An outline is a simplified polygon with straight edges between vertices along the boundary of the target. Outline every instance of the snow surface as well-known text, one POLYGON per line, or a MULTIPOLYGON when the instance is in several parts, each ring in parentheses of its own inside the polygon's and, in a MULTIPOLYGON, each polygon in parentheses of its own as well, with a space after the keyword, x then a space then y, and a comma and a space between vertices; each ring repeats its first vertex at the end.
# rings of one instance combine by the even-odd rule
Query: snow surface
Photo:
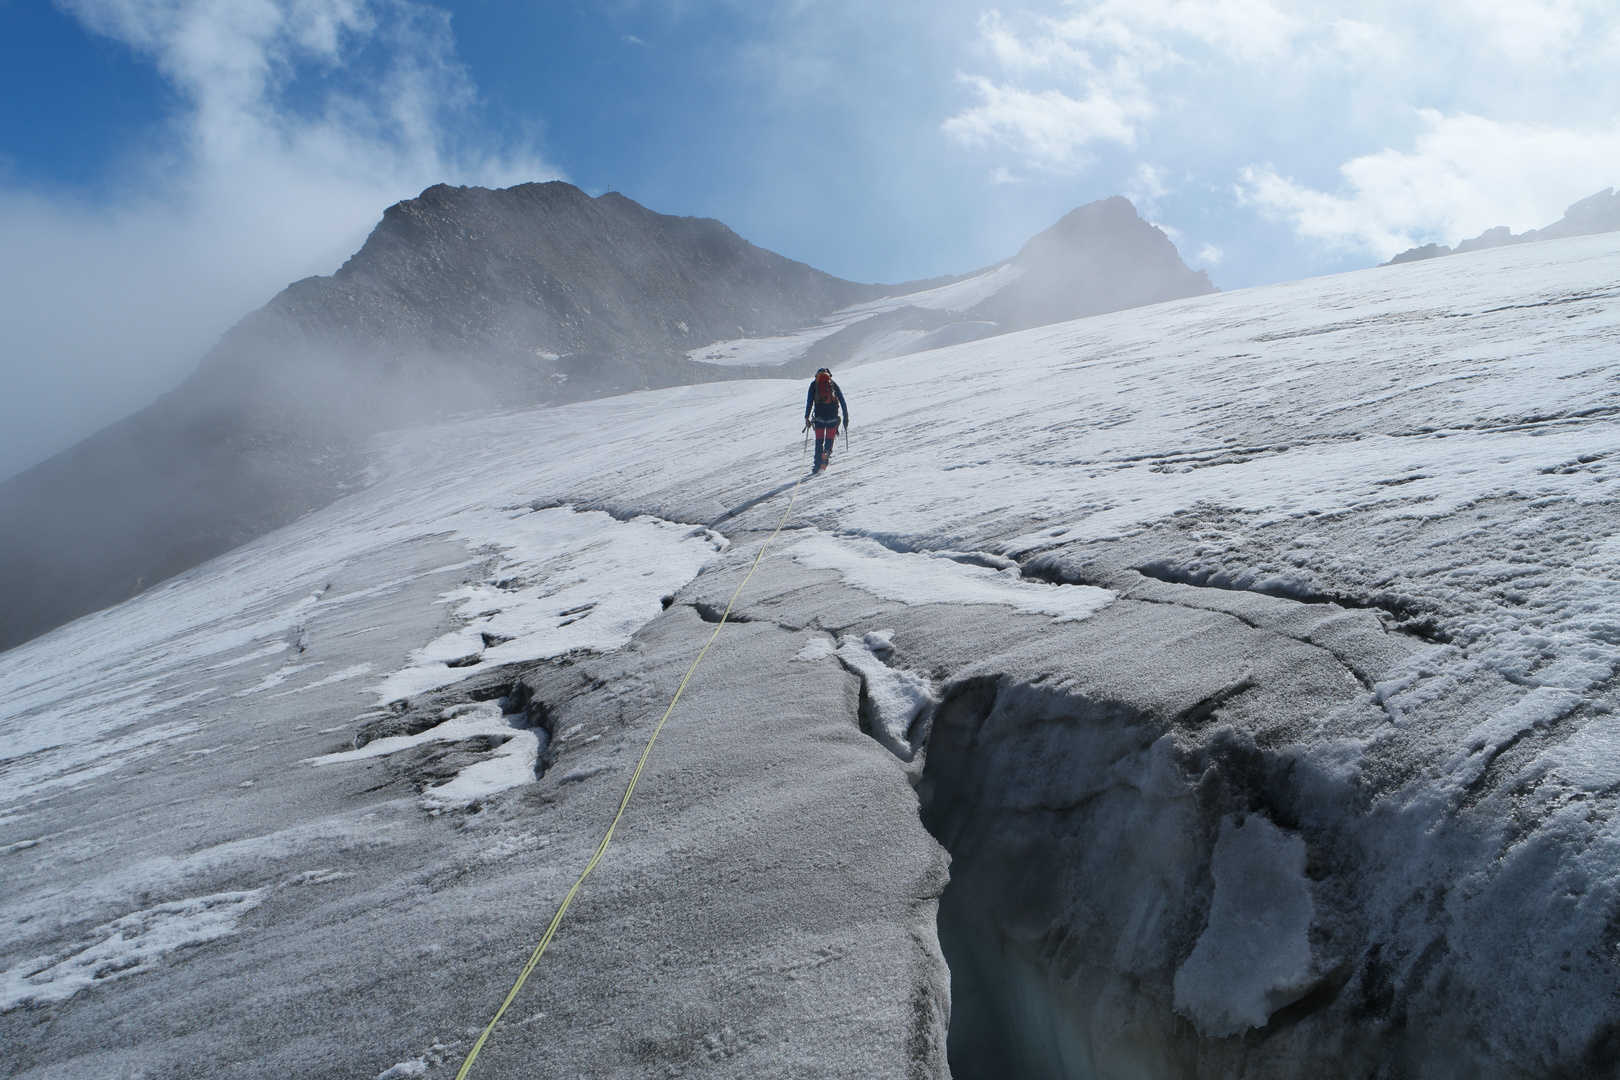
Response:
POLYGON ((688 359, 722 366, 778 366, 801 358, 816 341, 838 332, 858 319, 835 318, 835 321, 794 331, 789 334, 767 337, 733 339, 714 343, 687 351, 688 359))
POLYGON ((504 741, 489 757, 462 770, 451 780, 427 789, 420 805, 434 811, 467 806, 502 791, 535 780, 537 759, 543 748, 535 730, 515 729, 496 703, 488 702, 446 709, 447 720, 419 734, 378 738, 355 750, 342 751, 309 759, 307 763, 318 766, 365 760, 436 743, 452 743, 480 736, 491 736, 504 741))
POLYGON ((1299 836, 1283 832, 1264 817, 1252 816, 1240 824, 1230 819, 1223 821, 1211 862, 1214 891, 1208 922, 1191 954, 1175 974, 1176 1008, 1192 1019, 1203 1033, 1218 1037, 1239 1034, 1251 1027, 1263 1027, 1278 1008, 1297 999, 1312 987, 1312 970, 1309 932, 1314 910, 1306 872, 1306 845, 1299 836))
POLYGON ((835 570, 844 581, 876 596, 913 605, 934 603, 1006 605, 1024 613, 1050 615, 1063 622, 1087 618, 1113 600, 1113 593, 1090 586, 1049 586, 1024 580, 1015 565, 998 569, 955 560, 955 552, 896 552, 870 539, 833 537, 814 530, 788 548, 795 560, 812 567, 835 570))
MULTIPOLYGON (((749 798, 748 812, 700 818, 721 852, 706 863, 651 845, 605 893, 635 911, 632 881, 675 865, 724 876, 769 844, 731 819, 830 820, 814 761, 772 758, 793 784, 748 771, 788 744, 800 758, 842 749, 862 796, 895 808, 891 779, 834 737, 858 671, 897 753, 924 694, 962 694, 953 676, 1008 646, 1006 666, 1050 694, 1133 702, 1144 684, 1193 685, 1184 757, 1136 748, 1113 761, 1020 759, 1029 788, 1082 781, 1151 801, 1151 844, 1121 839, 1133 859, 1157 858, 1142 895, 1186 897, 1184 911, 1141 904, 1117 955, 1152 940, 1155 960, 1120 983, 1181 1010, 1207 1033, 1253 1028, 1300 989, 1352 971, 1326 1016, 1351 1024, 1353 997, 1377 982, 1366 942, 1384 943, 1408 1026, 1445 1020, 1457 1067, 1545 1074, 1596 1047, 1616 986, 1609 935, 1620 903, 1620 551, 1612 470, 1620 452, 1620 237, 1604 234, 1179 301, 872 363, 840 376, 857 421, 832 470, 800 488, 793 522, 751 588, 759 597, 717 645, 714 673, 749 709, 708 698, 701 732, 675 725, 668 754, 701 739, 732 773, 666 775, 686 798, 749 798), (1220 703, 1307 667, 1292 648, 1338 680, 1279 689, 1259 758, 1272 754, 1310 815, 1193 823, 1191 762, 1234 731, 1220 703), (1299 852, 1348 856, 1300 877, 1299 852), (768 680, 725 665, 743 654, 775 673, 768 680), (1245 978, 1221 976, 1237 954, 1256 958, 1245 978), (1162 642, 1125 633, 1137 624, 1163 628, 1162 642)), ((279 918, 336 919, 317 894, 357 887, 361 850, 404 882, 394 910, 463 927, 485 863, 451 844, 483 842, 550 887, 596 839, 569 801, 617 798, 604 777, 623 770, 625 731, 665 704, 640 680, 648 641, 668 668, 705 626, 692 606, 752 554, 726 543, 773 527, 804 458, 798 381, 764 380, 686 387, 464 421, 382 440, 373 486, 197 570, 0 656, 0 926, 7 1000, 86 1008, 125 985, 182 986, 184 966, 236 964, 234 928, 254 899, 264 945, 307 957, 279 918), (508 739, 454 776, 409 789, 389 770, 444 748, 449 731, 346 760, 339 739, 387 707, 552 659, 558 707, 593 703, 555 778, 532 780, 537 741, 485 709, 447 720, 508 739), (564 661, 614 673, 612 685, 574 678, 564 661), (423 814, 479 802, 479 814, 423 814)), ((889 818, 883 858, 841 879, 859 851, 745 863, 758 889, 813 879, 848 895, 937 896, 869 868, 925 858, 914 819, 889 818)), ((1316 1070, 1331 1039, 1310 1019, 1275 1036, 1301 1054, 1259 1077, 1316 1070)), ((417 1029, 401 1042, 366 1042, 367 1076, 413 1061, 433 1032, 417 1029)), ((730 1061, 741 1037, 707 1015, 681 1030, 730 1061)), ((868 906, 845 945, 867 965, 882 961, 861 935, 882 933, 868 906)), ((746 985, 760 961, 741 955, 705 989, 746 985)), ((1113 742, 1035 744, 1102 756, 1113 742)), ((687 803, 652 800, 648 816, 685 814, 687 803)), ((738 900, 717 887, 704 919, 738 900)), ((1144 704, 1120 731, 1159 722, 1144 704)), ((61 1024, 41 1044, 82 1038, 61 1024)), ((454 935, 419 922, 420 942, 454 935)))
POLYGON ((0 1013, 26 1004, 58 1002, 96 984, 141 973, 155 967, 169 953, 211 942, 235 933, 240 916, 262 903, 262 890, 211 895, 177 901, 131 913, 93 930, 97 939, 63 956, 50 955, 34 958, 0 972, 0 1013))
MULTIPOLYGON (((877 314, 909 306, 932 310, 967 311, 1023 276, 1024 268, 1008 263, 948 285, 915 293, 879 299, 836 311, 819 324, 779 336, 733 339, 710 344, 687 352, 688 359, 723 366, 779 366, 802 358, 815 342, 877 314)), ((964 320, 932 331, 894 331, 862 346, 848 361, 853 365, 961 343, 994 332, 997 323, 964 320)))
POLYGON ((500 549, 501 575, 472 582, 445 597, 456 613, 470 613, 457 629, 430 642, 413 656, 412 666, 383 680, 377 693, 386 702, 451 685, 493 667, 583 651, 612 651, 624 643, 661 608, 660 598, 674 593, 728 542, 718 533, 643 517, 606 526, 602 515, 551 508, 502 514, 498 519, 481 519, 465 533, 500 549))
MULTIPOLYGON (((302 623, 317 607, 360 605, 400 587, 407 579, 386 579, 340 596, 325 596, 331 574, 372 552, 433 538, 463 545, 468 560, 433 568, 434 573, 479 567, 487 573, 440 597, 459 625, 415 650, 406 666, 387 675, 373 688, 383 703, 449 685, 501 664, 619 646, 662 609, 661 600, 693 577, 726 541, 704 529, 647 519, 618 522, 604 514, 512 504, 501 464, 470 454, 440 484, 381 484, 363 506, 314 528, 285 531, 107 611, 99 613, 0 656, 0 783, 8 802, 86 783, 200 735, 207 726, 199 711, 220 692, 216 686, 172 685, 199 671, 212 674, 284 655, 297 645, 302 623)), ((231 696, 260 696, 320 667, 291 660, 277 664, 231 696)), ((358 677, 372 667, 367 661, 278 692, 297 693, 358 677)), ((396 448, 396 462, 411 451, 396 448)))
POLYGON ((933 310, 966 311, 988 299, 1023 276, 1026 271, 1023 267, 1009 262, 956 282, 920 292, 872 301, 842 309, 835 317, 846 318, 851 315, 883 312, 904 306, 911 306, 933 310))

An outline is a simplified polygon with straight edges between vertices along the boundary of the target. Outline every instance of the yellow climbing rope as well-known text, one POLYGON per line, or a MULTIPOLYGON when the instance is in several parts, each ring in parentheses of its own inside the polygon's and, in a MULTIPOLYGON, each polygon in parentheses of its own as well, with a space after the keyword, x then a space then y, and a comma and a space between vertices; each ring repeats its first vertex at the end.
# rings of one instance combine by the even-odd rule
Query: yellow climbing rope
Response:
POLYGON ((654 728, 628 783, 615 815, 590 860, 563 899, 544 934, 494 1016, 478 1037, 456 1075, 456 1080, 466 1080, 476 1058, 508 1008, 514 1001, 555 935, 575 895, 603 857, 621 820, 661 731, 679 700, 687 684, 728 619, 734 603, 757 569, 765 553, 787 522, 806 472, 801 454, 801 471, 781 520, 761 547, 749 571, 732 595, 715 629, 686 673, 666 710, 654 728))

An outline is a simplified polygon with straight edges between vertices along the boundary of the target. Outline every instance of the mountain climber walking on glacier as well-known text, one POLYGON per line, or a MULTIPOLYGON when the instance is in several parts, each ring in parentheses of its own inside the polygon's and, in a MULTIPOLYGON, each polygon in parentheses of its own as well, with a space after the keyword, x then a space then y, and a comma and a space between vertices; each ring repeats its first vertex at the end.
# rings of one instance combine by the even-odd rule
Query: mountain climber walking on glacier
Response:
POLYGON ((819 473, 828 465, 838 431, 840 406, 845 429, 850 425, 848 407, 841 390, 832 377, 829 369, 821 367, 810 385, 806 399, 805 427, 809 428, 814 420, 816 439, 816 451, 812 473, 819 473))

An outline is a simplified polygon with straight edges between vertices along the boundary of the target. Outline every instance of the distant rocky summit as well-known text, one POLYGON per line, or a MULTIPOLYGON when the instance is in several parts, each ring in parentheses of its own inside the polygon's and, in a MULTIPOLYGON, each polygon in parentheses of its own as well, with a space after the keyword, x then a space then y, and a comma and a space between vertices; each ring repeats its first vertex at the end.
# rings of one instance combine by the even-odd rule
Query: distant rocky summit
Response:
POLYGON ((1507 226, 1499 226, 1486 230, 1477 237, 1459 242, 1454 248, 1432 243, 1406 250, 1382 265, 1387 266, 1476 250, 1542 240, 1546 240, 1616 231, 1620 231, 1620 196, 1610 187, 1571 205, 1559 221, 1543 228, 1515 235, 1507 226))
POLYGON ((1181 260, 1172 242, 1161 230, 1140 218, 1129 200, 1116 196, 1080 207, 1029 241, 1008 263, 1024 271, 1018 279, 968 311, 971 318, 996 322, 1008 330, 1044 325, 1126 308, 1217 291, 1204 272, 1191 270, 1181 260))
POLYGON ((718 220, 660 215, 615 192, 593 198, 570 184, 555 182, 494 190, 437 186, 388 209, 362 248, 333 275, 297 281, 225 334, 192 376, 153 405, 0 485, 0 649, 7 649, 72 619, 115 603, 317 509, 363 484, 365 441, 378 432, 462 413, 514 408, 729 378, 803 374, 806 370, 952 344, 991 334, 1212 291, 1207 277, 1184 266, 1167 237, 1117 197, 1078 208, 1006 262, 974 274, 889 286, 844 281, 746 242, 718 220), (762 342, 791 345, 761 354, 762 342))

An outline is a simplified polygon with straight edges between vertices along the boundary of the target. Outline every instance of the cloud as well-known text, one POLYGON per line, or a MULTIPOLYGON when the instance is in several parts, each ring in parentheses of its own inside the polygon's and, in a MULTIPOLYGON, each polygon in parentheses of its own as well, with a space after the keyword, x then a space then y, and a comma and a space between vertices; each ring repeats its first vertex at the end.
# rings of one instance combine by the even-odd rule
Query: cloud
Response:
POLYGON ((1245 168, 1238 190, 1240 200, 1290 224, 1297 234, 1329 249, 1365 252, 1385 259, 1400 250, 1429 241, 1454 242, 1504 223, 1517 232, 1551 223, 1574 201, 1620 178, 1620 125, 1580 129, 1546 125, 1505 123, 1471 115, 1445 116, 1434 110, 1419 110, 1422 129, 1410 153, 1389 149, 1352 159, 1338 169, 1344 182, 1339 192, 1320 191, 1283 176, 1269 165, 1245 168))
POLYGON ((1300 5, 1279 5, 1266 0, 1112 0, 1093 9, 1099 17, 1131 28, 1136 34, 1165 33, 1178 35, 1235 58, 1246 60, 1285 53, 1306 23, 1286 8, 1300 5))
POLYGON ((1131 146, 1135 139, 1135 122, 1152 113, 1147 103, 1128 94, 1117 94, 1104 86, 1093 86, 1085 97, 1078 99, 1054 88, 1033 92, 998 84, 979 76, 963 76, 963 80, 977 91, 982 104, 949 118, 941 127, 948 139, 969 147, 999 146, 1008 148, 1028 165, 1040 169, 1063 169, 1082 161, 1085 145, 1100 140, 1131 146))
POLYGON ((1148 216, 1157 215, 1160 200, 1172 192, 1166 181, 1167 169, 1143 161, 1137 167, 1124 189, 1123 193, 1136 207, 1140 213, 1148 216))
POLYGON ((183 377, 223 330, 296 277, 330 272, 355 249, 386 206, 440 181, 501 185, 557 175, 526 146, 492 153, 476 134, 476 90, 455 57, 446 13, 402 0, 62 0, 62 6, 90 31, 117 41, 152 63, 173 89, 180 107, 139 156, 122 164, 112 196, 93 200, 16 187, 0 187, 0 292, 0 333, 9 354, 0 401, 0 476, 6 476, 139 407, 183 377))
POLYGON ((1376 23, 1348 18, 1337 18, 1328 24, 1326 33, 1315 54, 1328 65, 1338 64, 1345 71, 1359 73, 1362 79, 1374 73, 1387 80, 1389 70, 1395 65, 1410 62, 1411 57, 1407 42, 1402 35, 1376 23))
POLYGON ((1594 0, 1454 0, 1444 6, 1459 25, 1472 28, 1492 51, 1514 60, 1535 62, 1569 59, 1604 23, 1612 20, 1612 5, 1594 0))
POLYGON ((1087 198, 1125 192, 1151 221, 1173 221, 1186 231, 1188 248, 1222 249, 1224 270, 1245 283, 1360 264, 1430 240, 1455 241, 1501 223, 1519 231, 1555 221, 1569 203, 1617 181, 1620 77, 1620 9, 1608 0, 1361 0, 1326 5, 1297 0, 1024 0, 979 18, 973 56, 960 64, 956 84, 966 98, 943 111, 942 143, 993 176, 1022 176, 1027 191, 1062 190, 1087 198), (1293 237, 1260 227, 1257 217, 1285 223, 1293 237))
POLYGON ((980 74, 960 74, 959 81, 973 90, 979 103, 950 116, 941 126, 946 138, 960 146, 1005 151, 1029 168, 1069 172, 1089 162, 1088 147, 1100 141, 1133 148, 1143 125, 1161 113, 1156 79, 1207 52, 1239 61, 1284 53, 1301 23, 1268 0, 1103 0, 1097 4, 1064 4, 1065 14, 1034 17, 1014 26, 996 10, 984 14, 979 23, 981 50, 1000 70, 1000 79, 980 74))
POLYGON ((1100 141, 1133 146, 1138 125, 1155 111, 1144 95, 1140 75, 1141 58, 1114 47, 1104 55, 1083 45, 1085 34, 1058 20, 1039 19, 1032 33, 1020 34, 993 11, 981 17, 979 29, 984 51, 994 59, 1006 77, 999 81, 983 75, 958 74, 959 83, 972 89, 979 103, 948 118, 940 127, 947 140, 961 147, 1007 151, 1026 169, 1066 172, 1088 161, 1088 144, 1100 141), (1035 77, 1055 84, 1032 90, 1028 84, 1035 77))

